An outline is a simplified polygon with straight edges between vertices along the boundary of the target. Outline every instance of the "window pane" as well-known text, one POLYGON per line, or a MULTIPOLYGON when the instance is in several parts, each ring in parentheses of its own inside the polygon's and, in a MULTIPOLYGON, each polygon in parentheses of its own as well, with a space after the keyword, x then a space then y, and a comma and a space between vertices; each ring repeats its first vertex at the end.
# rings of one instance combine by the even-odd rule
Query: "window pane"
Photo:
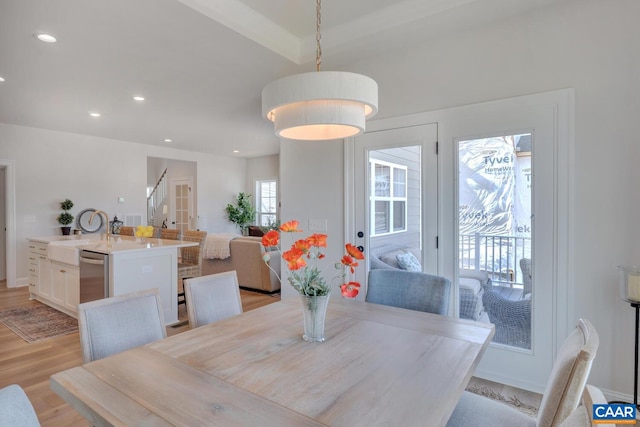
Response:
POLYGON ((390 231, 389 224, 389 219, 390 213, 389 211, 390 207, 390 203, 387 201, 375 201, 375 234, 381 234, 386 233, 390 231))
POLYGON ((405 214, 406 202, 402 201, 393 201, 393 231, 400 231, 405 229, 405 214))
POLYGON ((377 164, 375 166, 375 196, 390 197, 390 168, 391 167, 377 164))
POLYGON ((402 169, 394 168, 394 192, 393 197, 406 197, 406 170, 402 169))

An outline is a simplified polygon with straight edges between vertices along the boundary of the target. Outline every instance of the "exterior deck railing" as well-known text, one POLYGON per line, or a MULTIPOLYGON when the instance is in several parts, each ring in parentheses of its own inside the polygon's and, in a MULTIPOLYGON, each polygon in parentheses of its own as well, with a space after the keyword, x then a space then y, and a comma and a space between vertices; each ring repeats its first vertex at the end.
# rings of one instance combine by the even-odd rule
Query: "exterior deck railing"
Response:
POLYGON ((459 235, 459 267, 466 269, 485 270, 495 285, 518 286, 522 286, 522 272, 519 265, 520 258, 531 258, 531 237, 485 235, 479 233, 459 235))

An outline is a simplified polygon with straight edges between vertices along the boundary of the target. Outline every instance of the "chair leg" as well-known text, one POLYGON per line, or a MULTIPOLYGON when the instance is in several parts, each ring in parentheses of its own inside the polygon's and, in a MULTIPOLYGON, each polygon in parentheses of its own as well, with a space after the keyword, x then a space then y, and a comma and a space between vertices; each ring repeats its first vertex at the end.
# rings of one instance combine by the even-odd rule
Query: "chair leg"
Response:
POLYGON ((182 292, 178 292, 178 305, 183 304, 187 305, 186 304, 186 299, 184 289, 184 280, 192 278, 190 277, 186 277, 182 279, 182 282, 183 288, 182 292))

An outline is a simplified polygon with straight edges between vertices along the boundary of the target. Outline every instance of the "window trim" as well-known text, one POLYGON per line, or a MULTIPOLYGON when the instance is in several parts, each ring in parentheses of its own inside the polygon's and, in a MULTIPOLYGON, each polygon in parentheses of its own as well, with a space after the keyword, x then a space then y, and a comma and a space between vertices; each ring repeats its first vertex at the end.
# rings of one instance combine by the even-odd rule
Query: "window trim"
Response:
POLYGON ((369 198, 370 208, 370 237, 374 237, 385 236, 407 232, 408 182, 408 166, 372 158, 369 161, 371 178, 370 183, 371 186, 369 198), (375 171, 377 165, 389 167, 389 196, 376 196, 376 178, 375 171), (379 201, 388 202, 388 226, 387 231, 380 233, 376 233, 376 222, 375 218, 376 214, 375 203, 379 201), (394 230, 394 206, 395 202, 402 202, 404 206, 403 228, 394 230), (404 171, 404 196, 400 197, 395 197, 395 170, 398 169, 404 171))

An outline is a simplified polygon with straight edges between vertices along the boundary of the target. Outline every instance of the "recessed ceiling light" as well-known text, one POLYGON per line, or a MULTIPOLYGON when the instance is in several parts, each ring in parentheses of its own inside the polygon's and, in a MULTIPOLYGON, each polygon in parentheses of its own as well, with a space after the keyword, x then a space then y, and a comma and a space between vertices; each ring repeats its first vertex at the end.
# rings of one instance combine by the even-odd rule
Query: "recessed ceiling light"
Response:
POLYGON ((53 36, 49 34, 43 33, 37 33, 33 35, 35 36, 38 40, 49 43, 53 43, 57 41, 57 39, 53 36))
POLYGON ((0 82, 5 82, 5 79, 4 78, 0 76, 0 82))
POLYGON ((100 113, 96 112, 89 112, 89 115, 93 117, 100 117, 101 115, 100 113))
POLYGON ((132 98, 136 101, 143 101, 146 99, 142 96, 135 96, 132 98))
POLYGON ((164 142, 168 143, 172 142, 172 139, 167 139, 169 138, 165 139, 164 138, 164 142))
POLYGON ((233 150, 233 153, 239 153, 239 150, 233 150))

